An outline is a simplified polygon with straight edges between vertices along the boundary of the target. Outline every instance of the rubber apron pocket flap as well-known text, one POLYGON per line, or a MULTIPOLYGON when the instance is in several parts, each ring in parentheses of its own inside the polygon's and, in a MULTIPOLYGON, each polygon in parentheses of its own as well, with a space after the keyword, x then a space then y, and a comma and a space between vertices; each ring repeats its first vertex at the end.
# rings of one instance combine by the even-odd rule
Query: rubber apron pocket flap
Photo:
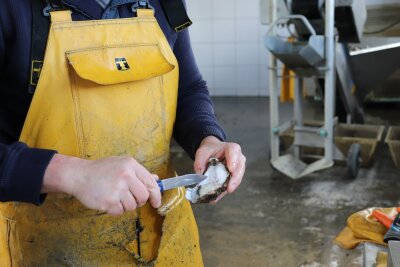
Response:
POLYGON ((105 85, 115 84, 149 79, 166 74, 176 68, 163 55, 158 45, 145 44, 147 45, 136 45, 120 47, 105 47, 66 52, 67 59, 74 69, 78 76, 84 79, 92 81, 98 84, 105 85))

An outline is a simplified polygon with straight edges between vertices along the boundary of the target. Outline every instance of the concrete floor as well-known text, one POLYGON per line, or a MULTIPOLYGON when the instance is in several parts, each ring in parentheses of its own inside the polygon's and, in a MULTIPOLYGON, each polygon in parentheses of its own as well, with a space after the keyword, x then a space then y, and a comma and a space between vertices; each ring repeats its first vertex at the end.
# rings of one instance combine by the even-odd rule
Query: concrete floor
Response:
MULTIPOLYGON (((224 127, 230 140, 240 143, 248 160, 247 169, 244 181, 236 193, 226 197, 216 206, 202 204, 193 206, 198 223, 205 266, 210 267, 261 266, 282 267, 299 266, 304 267, 335 266, 362 266, 361 248, 351 251, 343 250, 333 244, 332 240, 346 224, 347 217, 352 213, 371 206, 394 206, 399 205, 400 171, 395 169, 386 144, 380 143, 372 169, 361 169, 357 180, 346 179, 346 167, 336 166, 326 171, 313 174, 300 180, 294 181, 271 169, 267 159, 269 148, 269 111, 267 98, 214 98, 217 116, 224 127)), ((384 112, 374 109, 368 113, 367 122, 387 125, 400 123, 400 119, 391 109, 384 112)), ((173 146, 173 152, 178 171, 182 173, 192 172, 192 162, 179 147, 173 146)), ((322 108, 312 103, 314 107, 306 112, 308 118, 318 118, 322 113, 322 108)), ((282 118, 291 118, 291 105, 284 105, 282 109, 282 118)))

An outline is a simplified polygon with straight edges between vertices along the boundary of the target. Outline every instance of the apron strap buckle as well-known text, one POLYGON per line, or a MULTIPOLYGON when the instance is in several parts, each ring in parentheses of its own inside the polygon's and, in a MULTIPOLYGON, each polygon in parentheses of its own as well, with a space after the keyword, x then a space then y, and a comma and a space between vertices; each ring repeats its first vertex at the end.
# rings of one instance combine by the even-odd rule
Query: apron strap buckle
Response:
POLYGON ((45 17, 49 17, 50 16, 50 12, 53 11, 65 10, 66 9, 63 5, 61 0, 46 0, 47 4, 48 3, 46 7, 43 10, 43 14, 45 17))
POLYGON ((148 0, 139 0, 137 1, 133 4, 131 8, 133 13, 137 14, 137 9, 150 9, 154 10, 154 9, 150 4, 148 0))

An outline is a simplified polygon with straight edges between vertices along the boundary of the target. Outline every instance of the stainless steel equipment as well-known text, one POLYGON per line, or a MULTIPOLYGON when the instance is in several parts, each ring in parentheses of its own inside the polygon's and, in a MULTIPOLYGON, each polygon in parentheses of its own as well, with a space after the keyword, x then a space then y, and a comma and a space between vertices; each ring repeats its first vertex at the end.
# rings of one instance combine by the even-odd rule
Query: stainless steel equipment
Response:
POLYGON ((357 98, 364 100, 367 95, 381 84, 393 73, 400 68, 400 42, 392 44, 358 50, 350 53, 350 59, 353 71, 354 80, 357 86, 357 98))
MULTIPOLYGON (((316 171, 328 168, 334 165, 334 160, 342 160, 347 159, 334 143, 334 127, 338 120, 335 117, 336 75, 343 91, 341 95, 348 110, 350 120, 356 118, 355 113, 359 111, 359 107, 352 94, 352 81, 345 52, 342 46, 337 45, 338 40, 335 25, 335 10, 345 8, 346 12, 354 12, 358 5, 353 1, 337 1, 331 0, 321 1, 292 1, 292 10, 304 14, 297 14, 279 18, 272 23, 264 41, 266 47, 272 54, 270 62, 270 105, 271 127, 271 163, 273 167, 291 178, 296 179, 316 171), (303 89, 303 77, 324 78, 324 122, 322 127, 304 126, 302 95, 303 89), (279 103, 277 82, 278 78, 277 59, 281 60, 284 64, 296 73, 295 84, 295 95, 293 120, 279 124, 279 103), (281 155, 279 150, 280 144, 279 135, 291 127, 294 131, 294 154, 281 155), (301 146, 310 146, 324 149, 324 156, 310 164, 305 164, 301 159, 301 146), (291 23, 295 25, 297 31, 287 39, 283 39, 275 33, 277 24, 285 24, 289 28, 291 23), (321 32, 321 21, 324 23, 323 32, 321 32), (313 2, 313 6, 308 6, 313 2), (339 73, 336 68, 340 68, 339 73)), ((353 176, 357 175, 360 158, 360 147, 356 145, 350 148, 348 158, 349 172, 353 176)), ((342 27, 342 31, 346 30, 344 36, 353 31, 352 38, 358 39, 360 32, 358 28, 366 20, 362 11, 359 21, 353 20, 349 28, 342 27)), ((276 8, 276 0, 272 1, 276 8)))

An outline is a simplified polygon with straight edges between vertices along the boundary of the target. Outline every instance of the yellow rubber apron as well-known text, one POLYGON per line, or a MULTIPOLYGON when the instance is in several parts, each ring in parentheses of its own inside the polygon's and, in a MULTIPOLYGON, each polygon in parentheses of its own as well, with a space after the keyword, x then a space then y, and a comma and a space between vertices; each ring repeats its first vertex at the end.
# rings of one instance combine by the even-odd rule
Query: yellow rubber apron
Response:
MULTIPOLYGON (((51 12, 52 21, 42 73, 19 140, 33 147, 58 150, 62 154, 93 160, 111 156, 130 155, 151 171, 163 178, 174 176, 174 170, 170 163, 170 143, 176 111, 178 80, 178 63, 151 10, 138 10, 138 18, 78 22, 72 21, 70 11, 51 12)), ((117 217, 112 217, 98 211, 87 209, 74 198, 64 194, 49 194, 41 207, 20 203, 0 204, 0 266, 198 266, 203 266, 199 245, 197 228, 190 205, 184 198, 184 189, 166 191, 163 196, 163 205, 158 212, 148 204, 136 211, 117 217)))

